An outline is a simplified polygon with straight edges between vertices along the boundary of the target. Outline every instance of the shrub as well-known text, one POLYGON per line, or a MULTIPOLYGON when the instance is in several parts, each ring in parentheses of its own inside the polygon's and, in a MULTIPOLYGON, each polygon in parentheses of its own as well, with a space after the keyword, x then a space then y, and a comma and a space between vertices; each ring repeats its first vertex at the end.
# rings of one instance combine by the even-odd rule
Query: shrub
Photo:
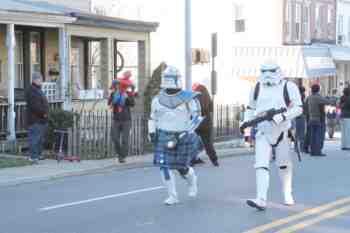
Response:
POLYGON ((65 111, 61 109, 50 110, 49 115, 48 133, 47 142, 47 146, 48 148, 52 148, 57 138, 54 132, 54 130, 58 130, 58 129, 62 130, 66 130, 72 127, 73 127, 74 121, 74 115, 75 113, 67 111, 65 111))

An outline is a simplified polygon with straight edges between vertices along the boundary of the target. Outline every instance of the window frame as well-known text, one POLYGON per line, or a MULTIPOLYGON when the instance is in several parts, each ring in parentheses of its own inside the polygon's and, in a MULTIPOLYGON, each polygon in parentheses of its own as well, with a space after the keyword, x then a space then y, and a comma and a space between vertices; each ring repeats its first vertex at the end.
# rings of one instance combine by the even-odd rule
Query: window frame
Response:
POLYGON ((302 41, 302 34, 303 14, 303 4, 300 2, 295 2, 295 13, 293 19, 294 17, 294 30, 293 41, 297 43, 302 41))
POLYGON ((244 16, 244 5, 242 4, 234 4, 234 32, 237 33, 241 33, 246 31, 246 20, 244 16))

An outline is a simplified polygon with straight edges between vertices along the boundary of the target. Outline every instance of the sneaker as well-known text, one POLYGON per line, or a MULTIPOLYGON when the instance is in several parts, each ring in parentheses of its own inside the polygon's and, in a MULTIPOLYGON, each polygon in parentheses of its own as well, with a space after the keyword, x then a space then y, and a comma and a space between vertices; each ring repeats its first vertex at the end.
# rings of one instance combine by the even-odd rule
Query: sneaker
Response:
POLYGON ((295 205, 295 202, 293 197, 292 194, 285 194, 284 203, 286 206, 291 206, 295 205))
POLYGON ((170 205, 168 206, 173 205, 174 205, 178 203, 180 201, 176 198, 171 196, 167 198, 164 202, 165 205, 170 205))
POLYGON ((39 163, 39 159, 34 159, 30 158, 29 160, 32 164, 33 165, 38 165, 39 163))
POLYGON ((126 159, 121 157, 118 158, 119 163, 126 163, 126 159))
POLYGON ((218 167, 219 167, 219 164, 217 160, 213 161, 212 162, 213 166, 218 167))
POLYGON ((255 208, 260 211, 262 211, 266 210, 266 201, 259 199, 251 199, 246 201, 247 205, 253 208, 255 208))

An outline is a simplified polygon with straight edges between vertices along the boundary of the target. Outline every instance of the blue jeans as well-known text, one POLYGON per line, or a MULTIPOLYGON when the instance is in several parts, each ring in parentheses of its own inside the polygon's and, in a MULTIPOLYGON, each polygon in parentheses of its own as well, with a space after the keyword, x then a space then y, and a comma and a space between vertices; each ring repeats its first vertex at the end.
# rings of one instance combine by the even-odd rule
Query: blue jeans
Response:
POLYGON ((323 149, 324 145, 326 130, 326 123, 325 121, 321 121, 321 150, 323 149))
POLYGON ((299 141, 299 147, 302 149, 300 150, 304 150, 305 143, 306 131, 306 120, 304 115, 300 116, 295 119, 296 136, 298 143, 299 141))
POLYGON ((28 128, 28 137, 30 157, 33 159, 39 159, 39 158, 41 155, 43 149, 43 145, 46 133, 47 128, 47 124, 45 124, 35 123, 28 128))
POLYGON ((310 154, 313 155, 321 155, 322 143, 322 129, 321 122, 317 121, 311 121, 309 122, 310 132, 310 145, 311 149, 310 154))

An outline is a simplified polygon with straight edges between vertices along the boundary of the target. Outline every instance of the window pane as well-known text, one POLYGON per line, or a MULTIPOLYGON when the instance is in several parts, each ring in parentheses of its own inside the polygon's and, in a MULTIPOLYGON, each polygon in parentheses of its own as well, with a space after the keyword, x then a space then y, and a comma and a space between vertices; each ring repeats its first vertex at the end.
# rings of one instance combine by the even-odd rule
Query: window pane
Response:
POLYGON ((235 31, 238 32, 244 32, 245 30, 245 20, 236 20, 235 23, 235 31))
POLYGON ((343 15, 339 15, 338 22, 338 32, 339 34, 343 34, 343 15))
POLYGON ((350 17, 348 17, 348 41, 350 41, 350 17))
MULTIPOLYGON (((124 59, 124 66, 138 66, 138 43, 136 42, 118 42, 117 45, 118 50, 122 55, 124 59)), ((117 59, 118 64, 118 68, 121 64, 120 63, 120 59, 117 59)))
POLYGON ((297 41, 299 41, 301 38, 301 20, 302 22, 301 14, 302 8, 301 4, 297 3, 296 5, 295 16, 295 35, 294 39, 297 41))
POLYGON ((17 31, 15 36, 16 36, 15 58, 15 65, 16 63, 15 70, 15 88, 24 88, 23 69, 23 33, 19 31, 17 31))
POLYGON ((30 44, 31 62, 32 73, 35 72, 41 72, 41 40, 40 33, 36 32, 32 32, 30 33, 31 37, 30 44))

